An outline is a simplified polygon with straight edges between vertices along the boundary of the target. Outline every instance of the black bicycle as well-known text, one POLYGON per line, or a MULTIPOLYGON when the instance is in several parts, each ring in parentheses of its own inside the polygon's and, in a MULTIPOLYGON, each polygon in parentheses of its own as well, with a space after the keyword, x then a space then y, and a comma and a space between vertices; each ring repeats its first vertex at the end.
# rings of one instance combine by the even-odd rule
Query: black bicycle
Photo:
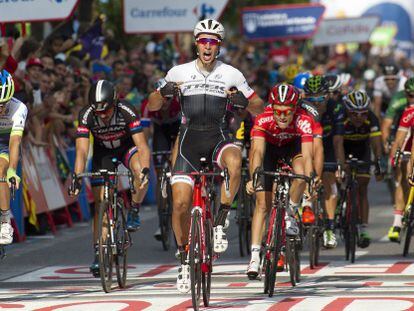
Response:
POLYGON ((172 193, 171 186, 169 182, 167 182, 168 178, 167 176, 171 171, 171 160, 170 162, 171 151, 159 151, 151 153, 155 157, 159 157, 157 162, 162 164, 155 166, 157 172, 158 184, 156 197, 158 208, 159 223, 159 227, 161 232, 161 240, 163 248, 166 251, 170 249, 171 242, 172 238, 172 224, 171 220, 172 214, 172 193))
POLYGON ((116 271, 117 281, 120 288, 125 288, 127 275, 127 256, 128 250, 132 245, 132 241, 131 236, 126 227, 125 205, 122 199, 118 195, 118 178, 121 176, 128 176, 131 192, 134 192, 133 174, 129 171, 118 172, 118 159, 112 159, 113 163, 116 164, 114 171, 110 171, 103 169, 96 172, 77 174, 75 178, 91 177, 96 178, 103 178, 104 182, 104 196, 98 207, 98 235, 99 257, 99 271, 103 290, 107 293, 111 291, 113 271, 113 266, 115 263, 116 271))
POLYGON ((259 175, 266 175, 274 177, 274 194, 272 202, 272 207, 268 222, 264 254, 262 257, 260 271, 264 269, 265 273, 264 288, 264 293, 267 293, 270 298, 274 293, 277 270, 277 263, 280 257, 284 240, 286 240, 287 264, 289 269, 291 285, 294 286, 300 281, 300 261, 299 254, 301 246, 300 235, 297 237, 285 237, 284 227, 285 211, 289 206, 289 197, 290 181, 297 178, 305 180, 308 184, 310 190, 312 182, 312 178, 302 175, 292 173, 290 167, 282 162, 275 171, 264 171, 259 167, 255 172, 253 178, 253 185, 256 189, 259 175))
MULTIPOLYGON (((12 201, 14 200, 16 191, 16 180, 13 176, 9 181, 11 185, 10 188, 10 197, 12 201)), ((0 245, 0 260, 4 258, 6 256, 5 245, 0 245)), ((8 183, 7 178, 0 178, 0 183, 8 183)))
POLYGON ((338 222, 342 237, 345 243, 345 258, 353 263, 355 262, 355 258, 356 248, 359 243, 358 239, 359 239, 358 225, 360 224, 360 216, 361 214, 359 200, 359 188, 357 178, 357 173, 360 168, 369 168, 373 163, 359 160, 351 155, 350 154, 346 162, 349 167, 349 175, 347 173, 345 187, 341 190, 340 209, 338 215, 338 222))
POLYGON ((246 189, 246 183, 250 180, 248 166, 248 159, 243 159, 241 178, 237 201, 238 204, 237 209, 237 217, 239 245, 240 256, 244 258, 245 251, 248 256, 250 254, 251 240, 251 229, 252 215, 254 203, 254 197, 247 194, 246 189))

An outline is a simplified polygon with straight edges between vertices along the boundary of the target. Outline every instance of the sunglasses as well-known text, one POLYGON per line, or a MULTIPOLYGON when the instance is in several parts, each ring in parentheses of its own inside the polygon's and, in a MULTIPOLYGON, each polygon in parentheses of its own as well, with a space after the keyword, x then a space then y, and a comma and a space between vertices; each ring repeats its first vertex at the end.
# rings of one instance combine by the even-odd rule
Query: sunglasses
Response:
POLYGON ((274 115, 277 117, 281 117, 283 116, 288 117, 294 114, 295 113, 295 109, 287 109, 283 110, 275 108, 273 108, 274 115))
POLYGON ((399 79, 395 76, 396 77, 386 77, 385 76, 384 81, 395 81, 399 79))
POLYGON ((221 42, 222 41, 217 39, 211 38, 198 38, 200 39, 196 39, 196 42, 201 44, 203 45, 207 45, 208 43, 213 46, 216 46, 220 44, 221 42))
POLYGON ((307 97, 304 99, 310 102, 324 102, 326 100, 327 96, 325 95, 321 96, 313 97, 307 97))
POLYGON ((360 117, 364 117, 368 115, 368 111, 349 111, 349 113, 353 116, 360 117))

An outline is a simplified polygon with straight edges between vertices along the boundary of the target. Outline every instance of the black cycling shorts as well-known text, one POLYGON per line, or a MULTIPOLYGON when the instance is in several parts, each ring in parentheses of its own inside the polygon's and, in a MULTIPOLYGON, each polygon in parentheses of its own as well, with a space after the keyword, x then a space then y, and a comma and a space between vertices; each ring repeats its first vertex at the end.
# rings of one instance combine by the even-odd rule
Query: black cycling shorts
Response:
POLYGON ((230 147, 239 148, 234 145, 227 132, 220 130, 193 130, 185 127, 181 127, 179 137, 179 142, 177 159, 173 171, 176 176, 173 177, 172 183, 177 182, 181 180, 187 183, 184 178, 178 177, 179 173, 187 173, 196 172, 201 169, 200 158, 204 157, 211 168, 216 165, 221 168, 221 155, 224 150, 230 147))
MULTIPOLYGON (((298 139, 282 147, 276 146, 272 144, 267 143, 263 163, 263 169, 266 171, 275 171, 277 164, 278 160, 282 160, 288 161, 301 156, 301 141, 302 140, 298 139)), ((261 184, 255 191, 272 191, 273 183, 273 177, 261 175, 259 180, 261 184)))
MULTIPOLYGON (((327 142, 325 139, 323 140, 324 154, 324 162, 335 163, 337 163, 337 159, 336 158, 333 144, 332 137, 329 137, 327 142)), ((328 166, 324 166, 323 171, 326 172, 334 172, 337 170, 337 166, 335 165, 326 165, 328 166)))
MULTIPOLYGON (((102 169, 106 169, 112 172, 115 168, 115 164, 112 160, 115 158, 120 162, 122 162, 126 168, 129 168, 129 162, 131 158, 138 150, 136 146, 131 144, 127 144, 115 149, 109 149, 102 147, 98 145, 94 145, 92 161, 92 172, 100 171, 98 170, 102 169)), ((94 178, 90 181, 92 186, 103 186, 103 178, 94 178)))
MULTIPOLYGON (((153 152, 167 151, 171 151, 172 146, 175 141, 178 134, 179 129, 180 125, 180 120, 174 123, 166 124, 158 124, 154 123, 153 126, 154 130, 152 148, 153 152)), ((162 161, 163 157, 154 156, 153 158, 155 166, 163 165, 162 161)))

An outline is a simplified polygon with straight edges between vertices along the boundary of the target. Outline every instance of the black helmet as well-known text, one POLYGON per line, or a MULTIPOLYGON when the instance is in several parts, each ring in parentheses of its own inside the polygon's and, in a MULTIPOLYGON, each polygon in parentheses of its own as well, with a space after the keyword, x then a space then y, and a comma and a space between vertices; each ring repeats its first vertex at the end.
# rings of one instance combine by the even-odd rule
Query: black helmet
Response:
POLYGON ((388 76, 394 76, 398 74, 399 70, 398 66, 395 63, 391 62, 385 62, 382 67, 383 75, 388 76))
POLYGON ((89 102, 92 107, 94 111, 102 112, 112 107, 115 103, 116 93, 114 87, 112 83, 106 80, 100 80, 93 84, 89 92, 89 102))

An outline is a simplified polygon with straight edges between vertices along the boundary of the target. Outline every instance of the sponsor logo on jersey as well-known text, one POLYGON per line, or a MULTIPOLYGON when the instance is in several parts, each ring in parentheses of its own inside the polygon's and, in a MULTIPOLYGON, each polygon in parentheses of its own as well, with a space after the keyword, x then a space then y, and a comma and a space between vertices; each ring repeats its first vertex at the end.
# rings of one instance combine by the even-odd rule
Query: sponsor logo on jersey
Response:
POLYGON ((273 121, 273 116, 264 116, 266 117, 261 117, 258 121, 258 125, 261 126, 266 123, 273 121))
POLYGON ((413 119, 414 115, 414 111, 411 111, 410 113, 403 118, 403 122, 406 123, 412 122, 410 121, 413 119))
POLYGON ((80 134, 84 134, 85 132, 85 134, 89 133, 89 129, 85 127, 81 126, 80 126, 77 128, 77 132, 80 134))
POLYGON ((129 124, 129 128, 133 129, 134 128, 140 127, 141 125, 141 124, 140 120, 136 120, 134 121, 129 124))
POLYGON ((130 108, 125 105, 121 103, 119 103, 119 107, 126 111, 127 112, 133 117, 136 118, 136 115, 130 108))
POLYGON ((85 112, 82 118, 81 122, 86 125, 87 124, 87 120, 90 114, 93 110, 92 106, 91 108, 90 106, 85 112))
POLYGON ((194 83, 192 84, 187 84, 183 89, 183 93, 192 92, 198 90, 203 90, 203 91, 215 93, 222 94, 225 92, 225 86, 221 86, 212 84, 200 83, 194 83))
POLYGON ((120 132, 114 133, 101 134, 97 134, 95 135, 99 140, 106 141, 114 141, 119 139, 125 136, 126 136, 126 132, 124 131, 120 132))
POLYGON ((310 134, 312 133, 312 130, 311 125, 309 121, 305 119, 298 119, 296 125, 297 123, 297 126, 303 133, 310 134))

